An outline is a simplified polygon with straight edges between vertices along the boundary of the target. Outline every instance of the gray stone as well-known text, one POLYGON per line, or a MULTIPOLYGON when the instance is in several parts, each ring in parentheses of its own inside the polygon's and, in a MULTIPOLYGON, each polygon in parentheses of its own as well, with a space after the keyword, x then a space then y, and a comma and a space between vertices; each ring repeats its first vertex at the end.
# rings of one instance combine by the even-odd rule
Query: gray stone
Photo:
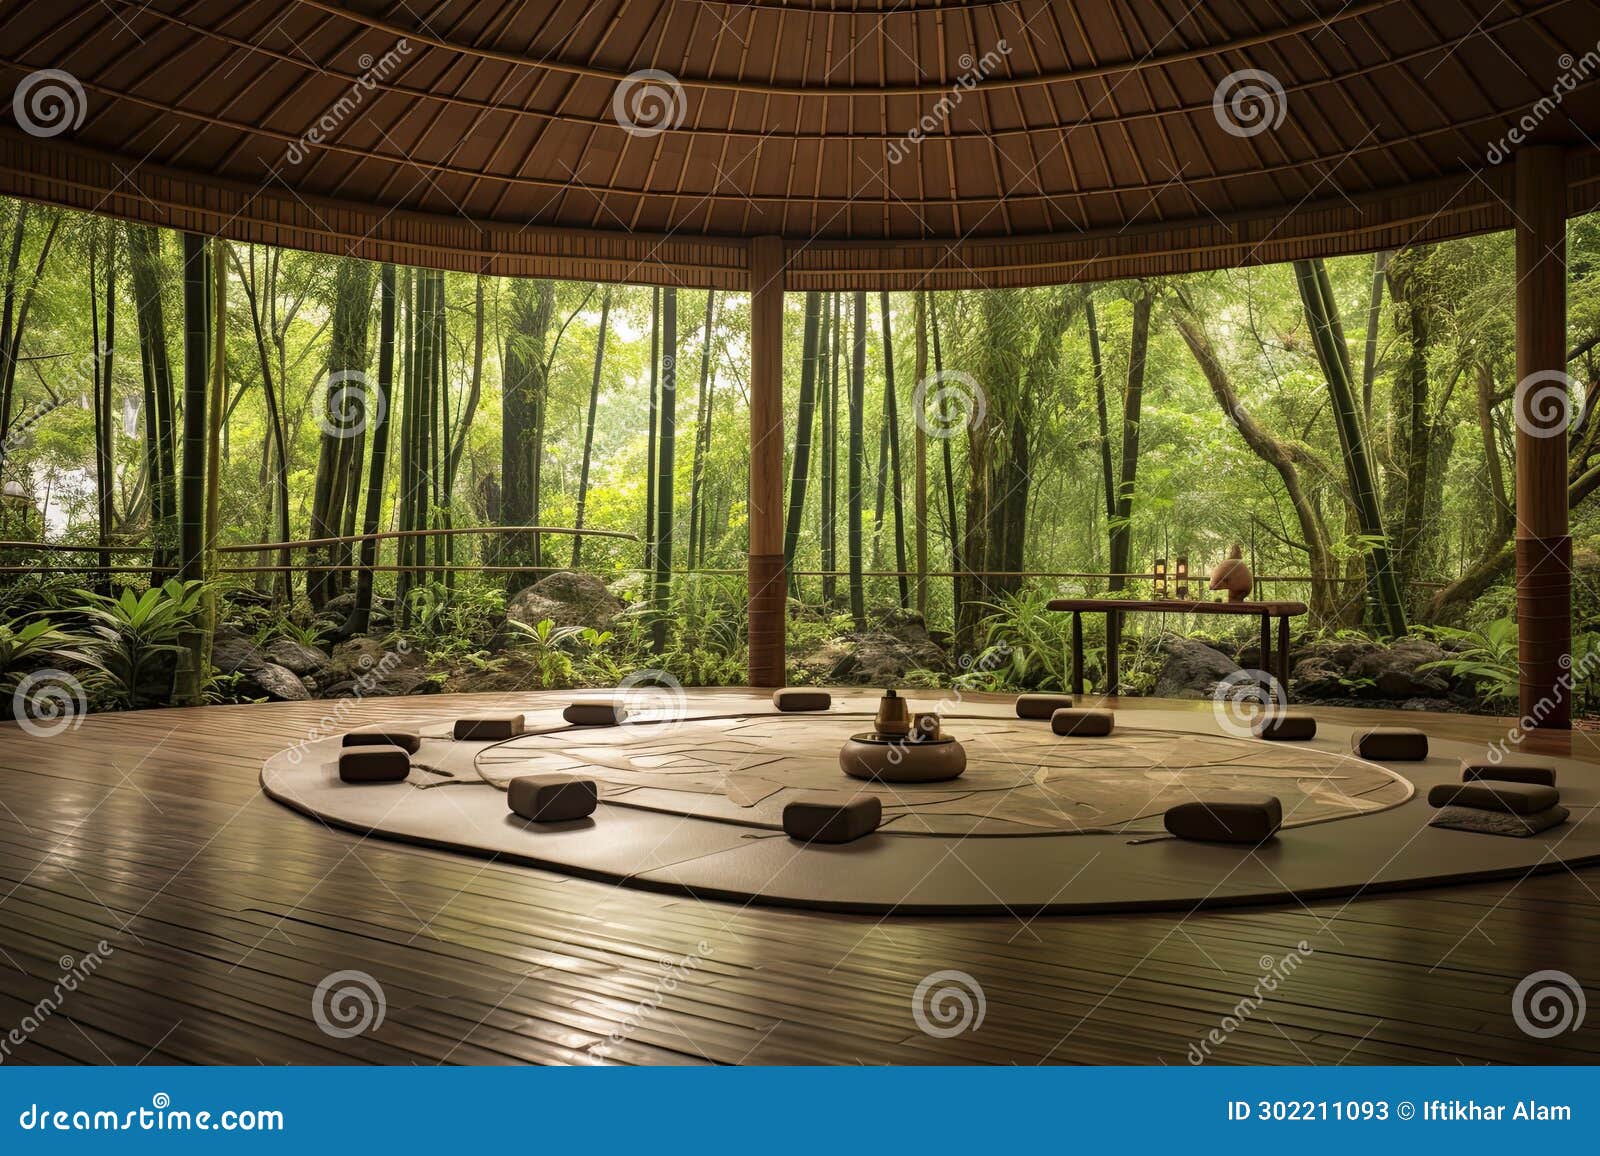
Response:
POLYGON ((1447 658, 1446 652, 1436 645, 1423 639, 1406 638, 1398 641, 1388 648, 1377 648, 1363 653, 1348 665, 1349 674, 1352 680, 1370 680, 1376 695, 1391 699, 1402 699, 1440 697, 1449 691, 1450 681, 1440 670, 1419 670, 1422 665, 1447 658))
POLYGON ((1217 650, 1201 642, 1169 635, 1164 637, 1160 645, 1167 657, 1152 692, 1157 697, 1199 699, 1210 698, 1217 684, 1241 669, 1238 664, 1217 650))
POLYGON ((269 660, 301 676, 317 676, 327 669, 331 660, 323 651, 288 638, 279 638, 268 644, 263 652, 269 660))
POLYGON ((248 671, 241 672, 241 689, 252 687, 258 690, 266 697, 279 701, 307 701, 311 699, 311 694, 299 676, 282 666, 269 662, 248 671))
POLYGON ((325 698, 342 698, 389 697, 433 692, 436 686, 421 667, 421 657, 403 646, 387 647, 373 638, 358 637, 334 647, 327 670, 319 680, 325 698))
POLYGON ((883 686, 900 682, 913 670, 926 670, 944 674, 953 673, 954 667, 945 651, 931 638, 921 617, 912 612, 897 612, 875 616, 880 629, 846 633, 827 640, 811 651, 796 658, 795 665, 813 680, 822 683, 883 686))
POLYGON ((625 607, 599 577, 572 571, 559 571, 548 575, 517 593, 507 604, 506 617, 533 627, 547 619, 557 626, 587 626, 599 629, 608 628, 625 607))

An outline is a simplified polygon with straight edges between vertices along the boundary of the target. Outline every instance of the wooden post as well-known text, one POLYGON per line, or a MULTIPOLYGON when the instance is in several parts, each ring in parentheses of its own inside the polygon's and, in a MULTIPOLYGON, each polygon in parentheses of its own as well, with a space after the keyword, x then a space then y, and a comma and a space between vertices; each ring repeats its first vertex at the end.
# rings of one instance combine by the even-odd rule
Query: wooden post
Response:
POLYGON ((1565 730, 1571 726, 1570 686, 1563 684, 1571 665, 1571 542, 1568 532, 1567 431, 1572 409, 1566 386, 1566 182, 1563 150, 1552 147, 1525 147, 1515 157, 1516 357, 1518 384, 1514 400, 1516 428, 1516 613, 1519 630, 1520 705, 1524 729, 1565 730), (1551 424, 1557 402, 1565 416, 1551 424))
POLYGON ((786 682, 785 645, 787 582, 783 550, 785 521, 783 489, 784 473, 783 374, 782 370, 784 254, 780 238, 759 236, 750 242, 751 346, 750 406, 751 448, 748 506, 748 668, 751 687, 777 687, 786 682))

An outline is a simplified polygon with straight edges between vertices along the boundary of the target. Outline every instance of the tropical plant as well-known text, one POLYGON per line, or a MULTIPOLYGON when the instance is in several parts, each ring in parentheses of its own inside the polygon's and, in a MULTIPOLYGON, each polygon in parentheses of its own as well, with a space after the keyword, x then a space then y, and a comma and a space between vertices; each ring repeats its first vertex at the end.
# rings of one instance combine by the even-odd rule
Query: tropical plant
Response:
POLYGON ((511 634, 510 645, 530 658, 533 663, 540 687, 548 689, 571 686, 575 678, 575 670, 570 650, 571 644, 581 637, 583 628, 575 626, 556 626, 552 619, 547 618, 532 626, 515 619, 508 619, 506 624, 511 634))
POLYGON ((87 623, 80 655, 92 673, 90 681, 94 689, 119 706, 130 708, 165 700, 169 689, 158 675, 170 675, 162 659, 182 653, 179 637, 194 628, 207 587, 202 581, 170 579, 160 586, 147 589, 141 595, 127 589, 115 597, 81 589, 76 592, 82 603, 78 611, 87 623))
POLYGON ((1516 697, 1519 683, 1518 648, 1518 631, 1514 620, 1502 617, 1473 628, 1434 627, 1425 629, 1427 633, 1450 649, 1448 657, 1420 665, 1419 670, 1439 669, 1472 683, 1489 700, 1506 700, 1516 697))
POLYGON ((63 659, 77 659, 79 655, 69 648, 74 639, 55 628, 49 619, 39 618, 32 621, 19 624, 0 623, 0 693, 11 694, 27 672, 63 659))

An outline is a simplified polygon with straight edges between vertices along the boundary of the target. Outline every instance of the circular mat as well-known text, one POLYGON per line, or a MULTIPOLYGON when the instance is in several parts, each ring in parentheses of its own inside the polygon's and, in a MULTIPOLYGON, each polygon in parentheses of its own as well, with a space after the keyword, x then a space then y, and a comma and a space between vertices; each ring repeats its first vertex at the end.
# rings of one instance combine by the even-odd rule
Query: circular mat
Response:
MULTIPOLYGON (((1327 821, 1399 805, 1412 795, 1411 785, 1398 774, 1349 754, 1227 736, 1127 727, 1105 738, 1059 738, 1040 722, 966 715, 944 716, 945 733, 964 743, 968 770, 955 781, 931 783, 856 783, 842 774, 837 751, 852 734, 870 729, 871 714, 744 714, 580 728, 520 736, 479 752, 475 765, 484 779, 502 788, 521 774, 564 773, 594 778, 605 802, 781 831, 782 808, 798 796, 823 790, 875 794, 882 799, 885 831, 921 836, 985 836, 1106 833, 1160 833, 1167 808, 1221 791, 1278 795, 1289 827, 1327 821)), ((906 746, 904 758, 916 758, 915 747, 906 746)))
POLYGON ((1426 790, 1460 778, 1460 759, 1485 757, 1485 745, 1439 735, 1503 732, 1456 718, 1412 713, 1392 721, 1434 730, 1427 761, 1384 765, 1351 755, 1352 727, 1328 711, 1312 742, 1268 742, 1244 736, 1206 705, 1145 700, 1117 705, 1116 732, 1105 738, 1057 737, 1046 721, 1016 719, 1011 698, 970 694, 939 704, 947 732, 966 744, 970 770, 952 782, 888 785, 849 780, 837 766, 837 749, 846 736, 869 728, 877 691, 835 691, 832 709, 813 714, 780 715, 761 691, 695 690, 673 715, 647 712, 622 725, 574 728, 561 718, 573 695, 555 692, 385 701, 382 725, 415 730, 423 737, 406 782, 354 785, 338 780, 339 733, 320 735, 267 759, 261 778, 268 795, 333 827, 687 897, 883 915, 1064 913, 1198 908, 1247 903, 1282 903, 1452 882, 1510 877, 1600 861, 1600 825, 1590 820, 1600 793, 1600 767, 1570 758, 1555 757, 1567 823, 1526 839, 1430 828, 1426 790), (1258 848, 1188 842, 1163 835, 1159 815, 1174 803, 1244 792, 1275 794, 1283 803, 1285 830, 1258 848), (817 790, 876 792, 884 803, 884 827, 844 846, 807 845, 787 838, 780 826, 784 802, 817 790), (538 825, 509 812, 504 785, 519 774, 573 773, 596 780, 601 802, 591 819, 538 825), (502 743, 452 740, 456 716, 523 713, 526 733, 502 743))

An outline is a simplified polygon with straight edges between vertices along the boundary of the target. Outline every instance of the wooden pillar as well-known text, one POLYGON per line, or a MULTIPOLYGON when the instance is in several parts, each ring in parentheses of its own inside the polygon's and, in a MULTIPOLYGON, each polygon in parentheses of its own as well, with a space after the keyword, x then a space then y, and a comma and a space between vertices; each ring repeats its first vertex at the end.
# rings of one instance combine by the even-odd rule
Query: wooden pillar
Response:
POLYGON ((1563 681, 1571 666, 1571 544, 1568 532, 1567 415, 1552 424, 1551 413, 1572 414, 1566 379, 1566 182, 1563 150, 1549 147, 1525 147, 1515 154, 1516 334, 1516 522, 1517 620, 1519 627, 1520 705, 1524 729, 1569 730, 1571 688, 1563 681))
POLYGON ((748 657, 750 686, 777 687, 786 682, 785 650, 787 579, 783 549, 785 522, 783 487, 784 442, 782 349, 784 256, 780 238, 759 236, 750 242, 751 340, 750 413, 751 429, 751 459, 748 502, 748 657))

